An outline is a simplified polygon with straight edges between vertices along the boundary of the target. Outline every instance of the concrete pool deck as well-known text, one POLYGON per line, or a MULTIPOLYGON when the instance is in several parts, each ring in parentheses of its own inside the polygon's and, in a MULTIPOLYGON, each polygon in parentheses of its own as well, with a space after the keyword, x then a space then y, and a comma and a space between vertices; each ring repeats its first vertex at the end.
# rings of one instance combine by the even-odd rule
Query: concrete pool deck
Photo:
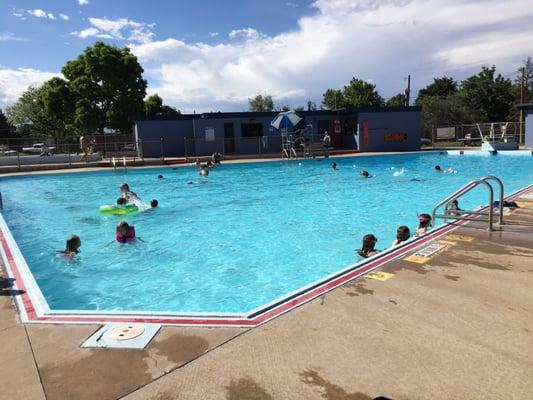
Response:
POLYGON ((197 328, 163 327, 145 350, 87 349, 78 346, 100 326, 94 325, 20 324, 11 300, 8 281, 0 288, 1 399, 161 399, 371 399, 381 396, 392 399, 524 399, 533 395, 533 220, 533 201, 524 201, 521 208, 508 215, 502 231, 489 232, 477 222, 466 225, 438 240, 448 247, 420 263, 400 259, 386 265, 376 274, 352 281, 257 328, 197 328))

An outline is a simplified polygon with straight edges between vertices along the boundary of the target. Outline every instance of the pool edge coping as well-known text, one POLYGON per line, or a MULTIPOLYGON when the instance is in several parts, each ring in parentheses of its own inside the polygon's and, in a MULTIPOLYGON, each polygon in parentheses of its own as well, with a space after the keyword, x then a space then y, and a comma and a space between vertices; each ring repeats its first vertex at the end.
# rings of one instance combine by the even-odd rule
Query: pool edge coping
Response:
MULTIPOLYGON (((8 227, 0 212, 0 253, 8 278, 15 279, 10 291, 19 291, 23 293, 11 294, 23 323, 84 324, 101 324, 113 322, 120 322, 183 326, 212 327, 255 327, 279 316, 324 294, 352 280, 367 274, 400 257, 468 223, 464 220, 453 223, 446 223, 433 229, 427 234, 421 237, 412 238, 400 246, 392 247, 372 257, 350 265, 287 294, 244 313, 200 313, 140 311, 51 310, 8 227)), ((513 199, 533 189, 532 183, 508 195, 506 199, 513 199)))

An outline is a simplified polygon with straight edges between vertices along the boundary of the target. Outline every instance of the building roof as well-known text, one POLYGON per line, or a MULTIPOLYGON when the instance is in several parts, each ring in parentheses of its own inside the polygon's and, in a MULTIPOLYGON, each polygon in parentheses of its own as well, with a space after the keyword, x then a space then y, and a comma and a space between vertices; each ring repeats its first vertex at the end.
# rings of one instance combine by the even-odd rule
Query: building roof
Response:
POLYGON ((523 104, 518 104, 514 106, 517 108, 527 110, 533 110, 533 103, 521 103, 523 104))
MULTIPOLYGON (((135 121, 170 120, 212 119, 221 118, 274 118, 281 111, 267 112, 253 112, 245 111, 243 112, 215 112, 192 114, 181 114, 177 116, 156 116, 148 117, 144 116, 135 118, 135 121)), ((385 107, 363 107, 350 109, 328 110, 295 111, 300 115, 304 117, 309 116, 348 116, 359 113, 368 112, 420 112, 422 107, 416 106, 395 106, 393 107, 387 106, 385 107)))

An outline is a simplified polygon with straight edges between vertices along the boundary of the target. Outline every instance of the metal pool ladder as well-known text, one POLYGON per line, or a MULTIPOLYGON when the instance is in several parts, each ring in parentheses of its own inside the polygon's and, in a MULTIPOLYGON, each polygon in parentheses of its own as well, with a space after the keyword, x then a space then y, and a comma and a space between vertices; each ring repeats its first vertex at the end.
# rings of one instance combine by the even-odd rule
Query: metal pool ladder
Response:
POLYGON ((467 220, 484 221, 488 222, 488 230, 493 231, 494 215, 494 189, 489 181, 495 181, 499 187, 499 204, 497 216, 499 225, 504 225, 503 216, 504 186, 502 181, 495 176, 485 176, 485 177, 477 179, 471 181, 439 203, 433 208, 432 217, 433 222, 437 218, 461 220, 467 220), (488 188, 489 196, 488 211, 452 210, 448 210, 448 205, 457 200, 465 194, 469 192, 479 185, 483 185, 488 188), (445 205, 445 209, 444 214, 437 214, 438 209, 445 205), (484 219, 484 216, 489 217, 484 219))

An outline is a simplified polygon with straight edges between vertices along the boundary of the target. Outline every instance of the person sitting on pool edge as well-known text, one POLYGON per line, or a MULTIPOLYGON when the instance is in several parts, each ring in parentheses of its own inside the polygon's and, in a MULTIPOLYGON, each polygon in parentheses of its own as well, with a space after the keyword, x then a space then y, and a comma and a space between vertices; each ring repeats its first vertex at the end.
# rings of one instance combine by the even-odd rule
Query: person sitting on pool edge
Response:
POLYGON ((123 183, 120 185, 121 197, 126 200, 126 204, 132 203, 141 202, 141 200, 137 194, 131 191, 128 184, 127 183, 123 183))
POLYGON ((398 227, 397 232, 396 239, 393 241, 392 246, 395 246, 403 242, 407 241, 410 237, 410 231, 408 227, 406 226, 402 226, 398 227))
POLYGON ((58 252, 62 254, 63 254, 68 257, 72 257, 78 254, 80 250, 78 249, 81 245, 81 239, 76 235, 71 235, 67 238, 66 242, 66 246, 65 250, 61 251, 58 252))
POLYGON ((375 249, 375 244, 377 243, 378 239, 372 234, 368 234, 363 237, 361 250, 358 250, 358 253, 361 257, 366 258, 373 256, 378 253, 375 249))
POLYGON ((430 228, 432 219, 430 215, 423 213, 425 214, 420 214, 418 217, 419 221, 419 225, 416 232, 416 236, 420 236, 425 235, 429 226, 430 228))
POLYGON ((126 221, 122 221, 117 225, 115 235, 116 242, 117 241, 121 243, 125 243, 134 240, 136 236, 135 235, 135 230, 134 226, 130 226, 126 221))

